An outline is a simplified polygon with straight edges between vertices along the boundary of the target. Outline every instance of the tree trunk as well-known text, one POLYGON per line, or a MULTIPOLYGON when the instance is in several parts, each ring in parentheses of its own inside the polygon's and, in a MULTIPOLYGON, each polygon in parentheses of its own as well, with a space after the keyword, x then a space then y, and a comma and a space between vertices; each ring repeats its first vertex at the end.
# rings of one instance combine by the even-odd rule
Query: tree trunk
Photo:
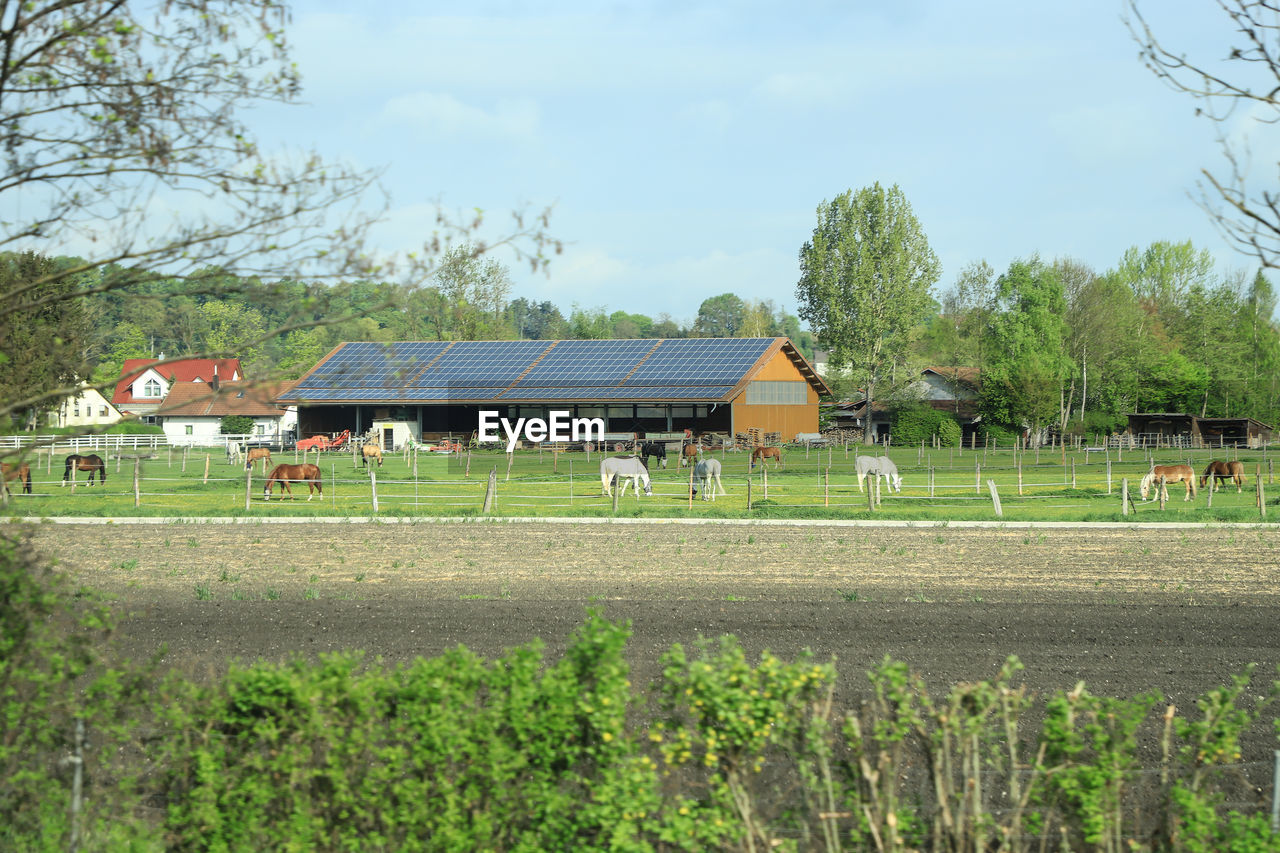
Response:
POLYGON ((869 446, 874 444, 872 423, 873 413, 873 393, 874 387, 872 383, 868 382, 866 395, 863 444, 869 446))

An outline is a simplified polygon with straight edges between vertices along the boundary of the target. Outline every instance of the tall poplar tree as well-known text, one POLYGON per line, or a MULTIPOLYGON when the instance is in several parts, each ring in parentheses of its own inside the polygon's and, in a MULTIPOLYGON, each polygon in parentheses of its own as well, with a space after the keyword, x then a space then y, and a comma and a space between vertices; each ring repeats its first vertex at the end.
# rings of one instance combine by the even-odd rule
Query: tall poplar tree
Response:
MULTIPOLYGON (((865 388, 868 424, 876 394, 897 364, 906 363, 911 333, 930 306, 930 290, 940 277, 940 265, 907 199, 897 184, 885 190, 878 182, 855 192, 850 190, 817 207, 817 227, 800 252, 801 276, 797 286, 800 317, 809 323, 835 368, 850 368, 852 378, 865 388)), ((864 430, 864 443, 872 443, 871 429, 864 430)))

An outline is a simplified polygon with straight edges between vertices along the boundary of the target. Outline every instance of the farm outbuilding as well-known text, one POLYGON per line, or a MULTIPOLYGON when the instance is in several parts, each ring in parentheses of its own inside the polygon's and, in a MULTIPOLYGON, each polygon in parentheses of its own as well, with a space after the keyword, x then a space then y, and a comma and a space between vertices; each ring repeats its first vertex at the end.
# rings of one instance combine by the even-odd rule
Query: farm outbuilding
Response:
POLYGON ((1128 415, 1128 433, 1137 444, 1194 447, 1228 445, 1232 446, 1257 447, 1271 440, 1273 431, 1271 426, 1249 417, 1201 417, 1184 413, 1135 413, 1128 415))
POLYGON ((496 411, 503 418, 548 418, 550 411, 568 411, 573 418, 603 418, 608 438, 647 437, 710 433, 732 438, 740 434, 777 434, 786 442, 799 433, 818 432, 818 398, 830 390, 788 338, 695 338, 683 339, 340 343, 279 400, 299 407, 299 437, 349 430, 363 435, 375 422, 394 421, 414 425, 413 432, 423 441, 470 436, 477 428, 481 410, 496 411))

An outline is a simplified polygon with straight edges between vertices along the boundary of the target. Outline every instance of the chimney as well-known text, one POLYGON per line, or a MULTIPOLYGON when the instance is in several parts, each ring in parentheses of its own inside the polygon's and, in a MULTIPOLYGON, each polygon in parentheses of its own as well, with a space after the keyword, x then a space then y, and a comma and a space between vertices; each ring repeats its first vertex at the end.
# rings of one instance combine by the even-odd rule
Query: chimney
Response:
POLYGON ((215 392, 217 392, 219 388, 218 366, 215 362, 213 366, 213 374, 211 382, 211 389, 215 392))

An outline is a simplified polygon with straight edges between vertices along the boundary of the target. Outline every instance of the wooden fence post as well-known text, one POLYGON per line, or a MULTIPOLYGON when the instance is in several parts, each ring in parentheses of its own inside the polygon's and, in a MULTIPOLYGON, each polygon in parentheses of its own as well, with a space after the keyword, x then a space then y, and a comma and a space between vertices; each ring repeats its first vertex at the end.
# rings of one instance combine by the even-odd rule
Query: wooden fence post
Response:
POLYGON ((824 507, 829 507, 829 479, 830 469, 829 467, 824 470, 824 507))
POLYGON ((616 485, 611 486, 612 498, 612 510, 615 515, 618 509, 619 495, 621 491, 621 485, 623 481, 615 478, 616 485))
POLYGON ((981 476, 981 466, 975 458, 975 494, 980 496, 981 476))
POLYGON ((574 489, 573 466, 573 461, 571 458, 568 463, 569 489, 569 493, 570 503, 572 504, 574 500, 574 489))
POLYGON ((514 456, 514 452, 507 452, 507 464, 505 477, 505 481, 509 481, 510 477, 510 473, 513 461, 514 456))
POLYGON ((1112 494, 1112 464, 1109 458, 1106 461, 1106 470, 1107 492, 1108 496, 1112 494))
POLYGON ((482 507, 482 514, 487 515, 491 514, 494 508, 496 501, 496 485, 497 479, 496 466, 491 469, 487 479, 486 491, 482 507))
MULTIPOLYGON (((874 512, 876 505, 874 491, 874 489, 871 485, 870 481, 868 481, 866 492, 868 501, 868 510, 874 512)), ((878 474, 876 478, 878 481, 878 474)))
POLYGON ((379 512, 379 503, 377 490, 376 473, 375 469, 370 465, 369 471, 371 490, 372 511, 375 513, 379 512))
POLYGON ((1159 502, 1160 510, 1164 511, 1166 507, 1166 503, 1168 498, 1166 484, 1166 477, 1162 475, 1159 480, 1158 486, 1159 488, 1159 502))
POLYGON ((1073 490, 1077 488, 1076 469, 1076 461, 1073 455, 1071 462, 1071 486, 1073 490))
POLYGON ((689 466, 689 480, 688 503, 688 510, 692 509, 695 464, 691 462, 689 466))
POLYGON ((1127 516, 1130 511, 1130 505, 1129 482, 1127 477, 1122 478, 1121 490, 1122 508, 1122 515, 1127 516))
POLYGON ((471 460, 471 451, 468 447, 467 453, 466 462, 464 473, 464 478, 469 478, 470 474, 471 460))
POLYGON ((245 503, 245 511, 249 510, 251 505, 251 495, 252 485, 251 481, 252 477, 252 466, 246 468, 246 480, 245 503))
POLYGON ((747 508, 748 514, 752 509, 752 483, 749 477, 746 482, 747 508))
POLYGON ((935 496, 935 468, 930 464, 928 470, 928 479, 929 497, 932 498, 935 496))
POLYGON ((133 484, 134 498, 134 504, 135 508, 140 507, 140 487, 141 457, 135 457, 134 464, 133 484))
POLYGON ((762 458, 762 483, 764 499, 768 501, 768 486, 767 463, 762 458))
POLYGON ((207 484, 209 474, 210 464, 210 454, 206 453, 205 465, 204 467, 203 484, 207 484))
POLYGON ((992 478, 987 480, 993 502, 993 506, 997 517, 1003 517, 1002 507, 995 481, 992 478))

